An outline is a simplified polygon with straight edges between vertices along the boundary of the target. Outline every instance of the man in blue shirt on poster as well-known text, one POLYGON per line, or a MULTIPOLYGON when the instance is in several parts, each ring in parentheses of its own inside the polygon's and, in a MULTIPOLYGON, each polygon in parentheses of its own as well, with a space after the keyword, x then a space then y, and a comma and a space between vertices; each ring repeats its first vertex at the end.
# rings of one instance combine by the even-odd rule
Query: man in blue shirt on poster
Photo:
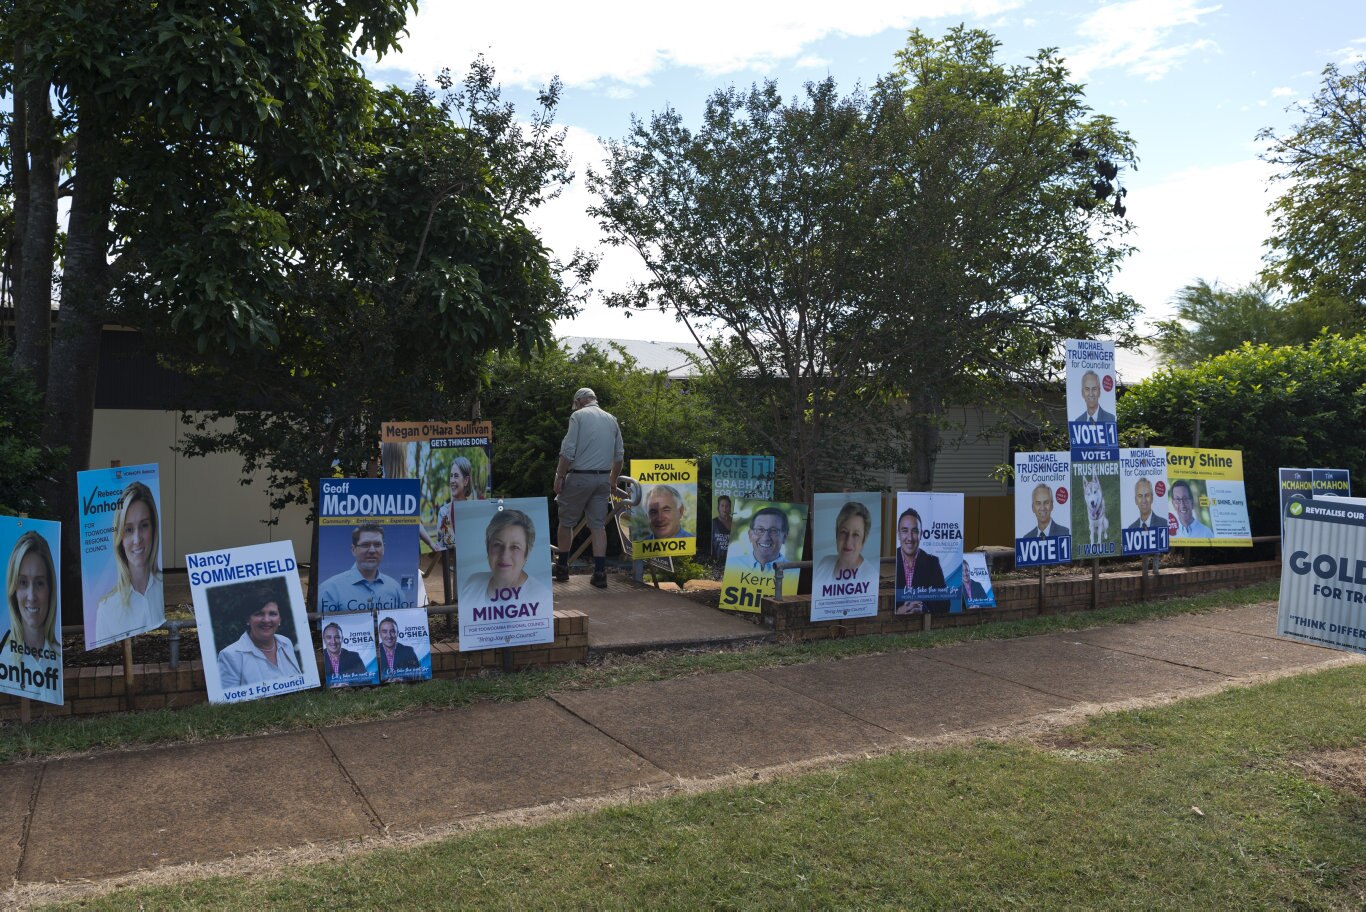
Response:
POLYGON ((371 610, 390 610, 413 607, 413 599, 405 600, 398 582, 379 571, 385 552, 385 535, 383 526, 373 523, 365 523, 352 530, 352 551, 355 561, 353 567, 324 580, 319 591, 319 610, 324 613, 333 612, 371 610))

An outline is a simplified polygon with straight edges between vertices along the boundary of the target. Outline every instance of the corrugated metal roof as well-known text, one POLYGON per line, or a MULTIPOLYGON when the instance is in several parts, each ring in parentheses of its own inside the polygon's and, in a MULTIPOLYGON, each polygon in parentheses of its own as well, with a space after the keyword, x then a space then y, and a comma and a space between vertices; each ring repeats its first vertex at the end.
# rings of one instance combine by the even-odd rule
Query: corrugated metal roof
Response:
POLYGON ((619 346, 629 355, 636 360, 642 369, 657 372, 663 371, 671 378, 688 378, 696 376, 697 372, 689 360, 688 355, 701 356, 702 350, 700 346, 690 343, 663 342, 599 337, 565 336, 560 341, 572 352, 576 352, 583 347, 590 344, 610 353, 614 344, 619 346))

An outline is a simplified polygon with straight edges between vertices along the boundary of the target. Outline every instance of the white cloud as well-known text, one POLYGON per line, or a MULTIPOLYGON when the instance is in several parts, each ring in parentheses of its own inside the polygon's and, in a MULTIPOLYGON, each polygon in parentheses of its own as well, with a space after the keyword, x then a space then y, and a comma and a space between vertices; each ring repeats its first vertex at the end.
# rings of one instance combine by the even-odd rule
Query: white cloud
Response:
POLYGON ((1221 165, 1186 170, 1150 185, 1132 184, 1126 203, 1137 230, 1133 241, 1140 250, 1127 261, 1116 280, 1116 288, 1133 296, 1144 309, 1144 323, 1170 316, 1172 299, 1181 288, 1200 278, 1234 287, 1255 280, 1262 266, 1263 242, 1270 233, 1270 218, 1265 211, 1274 198, 1268 183, 1273 169, 1256 158, 1221 165))
POLYGON ((557 75, 570 87, 613 81, 639 86, 665 66, 689 67, 711 74, 764 70, 802 56, 814 42, 833 36, 870 36, 888 29, 904 29, 927 18, 950 17, 970 19, 991 15, 1019 6, 1024 0, 848 0, 838 5, 769 0, 736 3, 725 0, 702 0, 685 6, 629 3, 619 0, 578 4, 533 0, 518 4, 514 16, 501 4, 471 4, 432 0, 410 19, 402 54, 385 58, 382 64, 412 73, 434 74, 445 66, 461 72, 476 55, 485 53, 508 85, 536 86, 557 75))
POLYGON ((1292 97, 1296 95, 1296 90, 1288 87, 1277 87, 1272 90, 1271 95, 1276 98, 1287 97, 1292 97))
POLYGON ((1126 0, 1103 6, 1085 18, 1076 31, 1084 45, 1067 55, 1069 67, 1079 77, 1105 68, 1120 67, 1133 74, 1151 80, 1161 79, 1184 58, 1197 51, 1218 47, 1212 40, 1204 38, 1187 41, 1173 41, 1173 33, 1179 29, 1199 25, 1203 17, 1218 10, 1219 6, 1200 6, 1193 0, 1126 0))
POLYGON ((827 58, 816 55, 807 55, 802 57, 795 62, 794 67, 800 69, 829 69, 831 61, 827 58))

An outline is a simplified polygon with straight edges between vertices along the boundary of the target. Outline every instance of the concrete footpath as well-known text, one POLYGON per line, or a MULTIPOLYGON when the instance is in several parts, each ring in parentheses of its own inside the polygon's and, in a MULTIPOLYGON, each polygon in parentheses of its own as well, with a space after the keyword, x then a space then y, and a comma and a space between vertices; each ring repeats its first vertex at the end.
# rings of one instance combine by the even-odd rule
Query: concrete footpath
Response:
POLYGON ((511 704, 484 704, 386 721, 275 735, 0 766, 0 875, 17 885, 99 879, 170 865, 217 862, 245 854, 303 846, 380 845, 399 837, 524 810, 574 806, 582 799, 621 799, 772 767, 914 746, 931 739, 1062 721, 1138 700, 1163 701, 1292 671, 1362 661, 1339 652, 1275 638, 1275 605, 1267 605, 1070 633, 995 641, 562 694, 511 704))

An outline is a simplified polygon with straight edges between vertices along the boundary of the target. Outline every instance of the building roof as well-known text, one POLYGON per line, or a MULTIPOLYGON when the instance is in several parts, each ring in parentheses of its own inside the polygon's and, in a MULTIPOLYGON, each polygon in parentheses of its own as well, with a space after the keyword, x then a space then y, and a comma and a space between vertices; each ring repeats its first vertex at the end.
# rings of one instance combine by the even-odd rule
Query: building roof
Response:
POLYGON ((598 337, 567 336, 559 340, 573 353, 590 344, 608 353, 612 352, 612 345, 618 345, 645 370, 666 373, 668 377, 678 379, 694 377, 698 373, 687 356, 702 356, 702 348, 693 343, 664 342, 598 337))

